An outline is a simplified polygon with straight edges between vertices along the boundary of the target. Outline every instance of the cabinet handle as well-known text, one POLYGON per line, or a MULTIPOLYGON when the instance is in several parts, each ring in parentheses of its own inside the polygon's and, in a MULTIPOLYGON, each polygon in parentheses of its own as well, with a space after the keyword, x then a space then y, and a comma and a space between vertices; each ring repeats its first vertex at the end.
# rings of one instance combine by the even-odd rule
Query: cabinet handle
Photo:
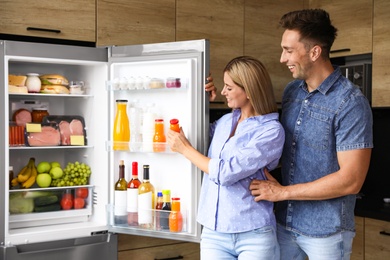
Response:
POLYGON ((155 260, 171 260, 180 259, 184 259, 184 257, 179 255, 180 256, 168 258, 155 258, 155 260))
POLYGON ((50 32, 57 33, 61 33, 61 30, 53 29, 42 28, 32 27, 27 27, 27 30, 30 31, 39 31, 50 32))
POLYGON ((342 49, 334 50, 330 51, 331 54, 341 52, 349 52, 352 50, 349 48, 344 48, 346 49, 342 49))
POLYGON ((390 236, 390 233, 385 231, 380 231, 379 233, 382 235, 390 236))

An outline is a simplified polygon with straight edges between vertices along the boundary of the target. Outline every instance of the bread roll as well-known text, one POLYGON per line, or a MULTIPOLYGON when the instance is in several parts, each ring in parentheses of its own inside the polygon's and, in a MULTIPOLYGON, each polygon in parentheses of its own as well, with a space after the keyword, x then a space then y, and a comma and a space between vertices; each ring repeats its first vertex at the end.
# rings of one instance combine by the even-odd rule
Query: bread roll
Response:
POLYGON ((43 85, 42 84, 40 93, 51 94, 68 94, 70 93, 69 89, 65 86, 61 85, 43 85))
POLYGON ((63 76, 58 74, 45 74, 38 77, 41 79, 42 85, 61 85, 68 86, 69 84, 68 80, 63 76))

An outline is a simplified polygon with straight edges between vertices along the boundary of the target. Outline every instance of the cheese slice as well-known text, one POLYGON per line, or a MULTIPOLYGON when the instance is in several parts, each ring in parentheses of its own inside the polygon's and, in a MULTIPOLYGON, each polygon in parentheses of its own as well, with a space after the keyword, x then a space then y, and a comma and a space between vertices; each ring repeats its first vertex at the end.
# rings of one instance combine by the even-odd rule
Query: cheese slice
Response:
POLYGON ((9 74, 8 79, 9 86, 10 85, 21 86, 25 86, 26 81, 27 77, 25 76, 9 74))
POLYGON ((22 94, 28 93, 28 90, 26 86, 22 86, 8 85, 8 91, 9 93, 22 94))

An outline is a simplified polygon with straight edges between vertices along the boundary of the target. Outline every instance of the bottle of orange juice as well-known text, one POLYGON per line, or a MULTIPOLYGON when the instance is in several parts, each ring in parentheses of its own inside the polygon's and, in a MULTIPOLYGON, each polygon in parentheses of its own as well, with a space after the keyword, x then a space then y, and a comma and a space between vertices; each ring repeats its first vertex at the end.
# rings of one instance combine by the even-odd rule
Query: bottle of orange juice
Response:
POLYGON ((116 150, 127 150, 129 149, 130 133, 129 121, 127 113, 127 100, 116 100, 116 104, 117 108, 116 113, 114 124, 113 135, 113 149, 116 150))
POLYGON ((164 131, 164 120, 162 119, 155 119, 155 133, 153 139, 153 148, 154 152, 164 152, 166 147, 165 141, 166 143, 166 137, 164 131))
POLYGON ((173 119, 171 119, 170 122, 170 129, 179 133, 180 133, 180 131, 179 120, 175 118, 173 119))

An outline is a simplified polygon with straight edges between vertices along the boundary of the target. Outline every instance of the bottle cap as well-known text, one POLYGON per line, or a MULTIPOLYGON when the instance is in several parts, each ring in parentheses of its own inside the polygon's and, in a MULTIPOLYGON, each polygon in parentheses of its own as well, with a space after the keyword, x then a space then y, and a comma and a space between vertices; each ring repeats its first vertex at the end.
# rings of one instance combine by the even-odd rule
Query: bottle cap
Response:
POLYGON ((132 174, 133 176, 138 175, 138 162, 132 162, 132 174))
POLYGON ((171 119, 170 122, 170 124, 178 124, 179 122, 179 120, 177 119, 171 119))
POLYGON ((158 192, 157 195, 157 197, 162 197, 163 196, 162 192, 158 192))
POLYGON ((164 189, 166 190, 162 190, 162 194, 166 195, 170 195, 170 190, 168 189, 164 189))

